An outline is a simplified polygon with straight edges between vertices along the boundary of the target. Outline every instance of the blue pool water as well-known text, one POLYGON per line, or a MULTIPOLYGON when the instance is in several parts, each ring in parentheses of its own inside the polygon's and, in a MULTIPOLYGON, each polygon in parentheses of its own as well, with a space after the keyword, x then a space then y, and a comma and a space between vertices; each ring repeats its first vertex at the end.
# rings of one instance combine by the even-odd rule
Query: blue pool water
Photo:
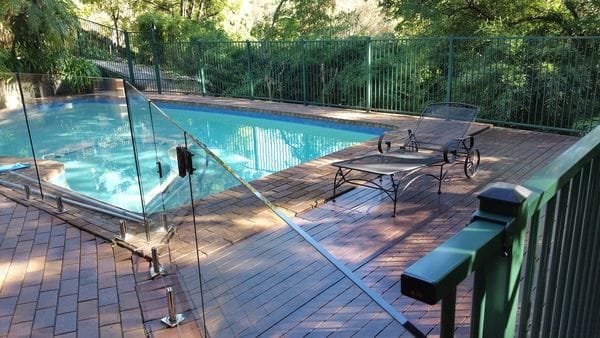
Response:
MULTIPOLYGON (((174 153, 175 146, 188 142, 189 148, 195 153, 194 162, 198 173, 228 178, 202 181, 202 186, 193 190, 195 199, 236 185, 235 180, 190 139, 186 140, 184 133, 155 110, 151 116, 144 105, 137 105, 130 111, 135 133, 132 141, 126 107, 120 102, 104 99, 88 99, 28 107, 28 115, 37 158, 52 159, 65 164, 65 175, 51 182, 132 211, 141 211, 140 180, 146 205, 166 203, 168 207, 175 207, 189 201, 189 193, 172 191, 160 195, 158 187, 178 174, 174 153), (138 180, 133 151, 136 145, 141 176, 138 180), (161 180, 156 173, 156 160, 161 162, 164 174, 161 180), (205 182, 221 182, 209 185, 205 182)), ((281 170, 318 158, 379 135, 382 129, 342 124, 277 115, 162 103, 160 108, 182 127, 203 143, 246 181, 251 181, 281 170)), ((31 157, 23 112, 14 112, 0 117, 0 156, 31 157)))

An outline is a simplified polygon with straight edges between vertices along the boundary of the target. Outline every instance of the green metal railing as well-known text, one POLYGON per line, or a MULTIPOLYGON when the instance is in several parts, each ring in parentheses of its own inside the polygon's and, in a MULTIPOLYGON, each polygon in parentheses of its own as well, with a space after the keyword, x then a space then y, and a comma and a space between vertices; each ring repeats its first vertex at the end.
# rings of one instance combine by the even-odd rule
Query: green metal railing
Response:
POLYGON ((402 276, 402 293, 432 305, 442 300, 442 337, 452 337, 454 330, 454 311, 457 285, 473 272, 474 278, 471 330, 472 337, 510 337, 517 334, 521 337, 592 337, 600 333, 600 292, 597 287, 600 280, 600 264, 598 260, 600 237, 600 178, 599 174, 600 156, 600 127, 598 127, 521 185, 493 184, 479 195, 480 207, 467 227, 407 269, 402 276), (519 304, 519 289, 523 294, 519 304))
POLYGON ((156 31, 136 32, 115 31, 108 27, 82 20, 83 31, 79 33, 78 53, 89 58, 111 75, 119 74, 141 89, 148 91, 194 93, 206 95, 269 100, 393 112, 419 112, 426 103, 437 101, 460 101, 473 103, 482 107, 480 119, 500 125, 542 129, 583 135, 600 123, 600 37, 473 37, 405 38, 390 40, 355 39, 318 41, 220 42, 166 42, 157 40, 156 31))

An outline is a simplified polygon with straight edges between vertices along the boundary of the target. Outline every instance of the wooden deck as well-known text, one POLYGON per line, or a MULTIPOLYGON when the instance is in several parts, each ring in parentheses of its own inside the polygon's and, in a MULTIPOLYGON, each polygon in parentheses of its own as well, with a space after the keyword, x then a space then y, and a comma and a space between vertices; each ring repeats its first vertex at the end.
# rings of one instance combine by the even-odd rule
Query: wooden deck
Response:
MULTIPOLYGON (((305 240, 271 212, 249 190, 235 189, 225 194, 196 202, 197 228, 192 228, 189 210, 181 209, 171 220, 179 229, 167 247, 163 245, 163 263, 172 274, 152 290, 169 283, 177 286, 178 309, 197 324, 197 331, 204 322, 212 336, 385 336, 410 336, 403 327, 321 255, 305 240), (199 252, 195 250, 195 235, 199 238, 199 252), (204 307, 204 319, 198 310, 204 307)), ((288 215, 299 226, 395 309, 426 334, 435 336, 439 329, 440 307, 421 304, 400 294, 400 275, 405 268, 465 226, 477 207, 477 193, 489 183, 498 181, 519 183, 577 140, 573 137, 492 127, 477 135, 476 144, 482 155, 481 171, 474 179, 465 179, 460 166, 454 168, 438 196, 436 181, 424 179, 411 186, 399 201, 397 217, 391 218, 393 202, 381 192, 364 188, 348 189, 333 202, 329 201, 335 172, 330 162, 372 151, 376 141, 367 142, 254 182, 253 186, 288 215)), ((370 114, 354 111, 255 101, 179 96, 167 98, 223 106, 244 106, 265 110, 390 125, 402 129, 411 127, 415 117, 384 114, 370 114)), ((457 298, 457 335, 468 335, 471 283, 467 281, 459 287, 457 298)), ((156 330, 156 299, 139 295, 147 331, 156 330)), ((146 292, 149 286, 139 275, 136 289, 138 294, 146 292)), ((145 253, 154 243, 139 245, 145 253)), ((2 187, 0 193, 15 197, 2 187)), ((477 125, 476 130, 483 130, 489 126, 477 125)), ((77 218, 68 214, 58 217, 77 218)), ((53 211, 40 205, 43 210, 53 211)))

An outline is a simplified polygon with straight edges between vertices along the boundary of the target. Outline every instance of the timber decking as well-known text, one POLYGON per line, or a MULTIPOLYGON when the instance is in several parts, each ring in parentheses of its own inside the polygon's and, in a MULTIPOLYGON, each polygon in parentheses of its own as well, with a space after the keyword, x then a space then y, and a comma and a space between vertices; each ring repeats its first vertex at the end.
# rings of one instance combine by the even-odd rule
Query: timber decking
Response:
MULTIPOLYGON (((455 166, 448 182, 444 182, 441 196, 436 193, 436 182, 425 179, 410 187, 400 200, 397 217, 391 218, 392 202, 382 192, 361 188, 350 190, 338 197, 335 203, 327 201, 331 193, 335 168, 328 164, 333 161, 373 150, 376 141, 370 141, 303 165, 283 171, 254 182, 253 186, 290 215, 292 219, 396 309, 426 333, 434 335, 439 331, 440 307, 421 304, 400 294, 400 275, 404 269, 466 225, 477 206, 477 193, 489 183, 499 181, 518 183, 555 157, 577 139, 572 137, 492 127, 478 135, 475 142, 482 154, 481 172, 472 180, 466 179, 460 166, 455 166)), ((396 322, 295 233, 275 217, 247 191, 239 190, 199 201, 197 205, 199 213, 197 233, 201 241, 199 254, 203 285, 206 326, 213 336, 278 336, 282 335, 397 336, 408 334, 396 322)), ((146 331, 158 336, 196 332, 186 325, 186 331, 166 330, 156 321, 164 314, 164 286, 173 285, 177 292, 178 309, 201 328, 199 273, 189 211, 181 209, 171 219, 180 226, 167 251, 164 245, 161 258, 171 275, 151 281, 147 280, 147 264, 134 257, 135 286, 146 331)), ((247 106, 334 118, 343 117, 406 128, 415 119, 411 117, 265 102, 210 98, 194 98, 198 101, 211 104, 247 106)), ((471 285, 468 280, 459 287, 457 298, 457 335, 468 333, 471 285)), ((99 226, 117 223, 102 217, 95 221, 91 212, 60 215, 72 221, 79 217, 79 226, 85 228, 85 222, 99 226)), ((16 198, 15 194, 2 188, 0 193, 16 198)), ((52 213, 52 208, 39 203, 39 207, 52 213)), ((34 206, 35 201, 21 201, 34 206)), ((147 253, 150 244, 141 248, 147 253)))

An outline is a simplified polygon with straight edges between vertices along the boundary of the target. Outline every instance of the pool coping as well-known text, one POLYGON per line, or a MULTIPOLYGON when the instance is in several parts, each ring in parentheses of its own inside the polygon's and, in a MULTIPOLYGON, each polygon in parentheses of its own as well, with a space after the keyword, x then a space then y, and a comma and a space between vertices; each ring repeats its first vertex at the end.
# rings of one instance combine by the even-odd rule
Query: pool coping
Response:
MULTIPOLYGON (((397 125, 365 121, 359 121, 337 117, 325 116, 299 112, 285 111, 268 108, 251 108, 243 107, 233 104, 222 105, 213 103, 209 103, 194 101, 186 101, 167 99, 160 97, 158 98, 152 99, 152 102, 156 102, 172 104, 177 104, 185 106, 202 107, 206 107, 220 109, 225 109, 239 111, 243 112, 248 111, 255 113, 262 113, 274 115, 286 116, 307 119, 318 120, 326 122, 345 124, 349 124, 355 126, 361 126, 392 130, 397 129, 397 125)), ((251 101, 255 103, 259 101, 251 101)))

